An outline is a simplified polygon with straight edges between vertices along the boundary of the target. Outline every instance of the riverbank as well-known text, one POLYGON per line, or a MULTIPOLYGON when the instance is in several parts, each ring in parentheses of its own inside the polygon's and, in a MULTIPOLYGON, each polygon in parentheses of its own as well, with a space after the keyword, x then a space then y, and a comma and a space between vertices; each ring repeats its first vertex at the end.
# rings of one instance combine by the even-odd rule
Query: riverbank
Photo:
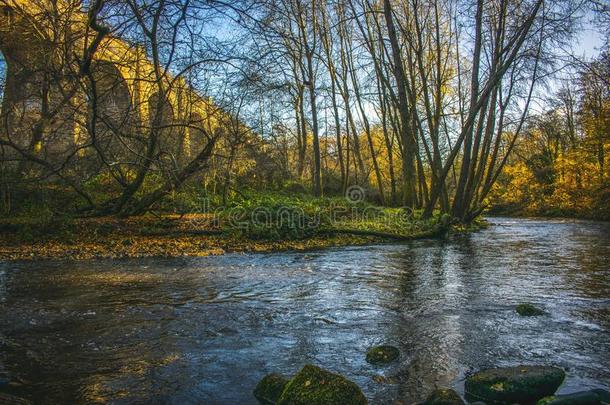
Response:
POLYGON ((265 252, 295 250, 300 251, 351 245, 361 245, 423 238, 440 237, 449 231, 460 232, 471 231, 485 224, 480 221, 471 228, 443 223, 439 217, 426 221, 414 220, 397 226, 390 232, 391 225, 383 223, 380 219, 373 221, 340 221, 331 225, 324 223, 305 232, 295 232, 290 235, 285 232, 278 233, 271 223, 267 230, 269 237, 264 237, 265 229, 245 230, 218 223, 218 218, 211 214, 194 214, 184 215, 169 214, 160 216, 149 215, 129 218, 104 217, 100 218, 58 219, 51 221, 39 221, 24 219, 0 220, 0 260, 30 260, 62 258, 79 260, 103 258, 178 257, 185 256, 198 257, 223 254, 230 252, 265 252))
POLYGON ((168 215, 158 218, 149 216, 120 219, 110 217, 102 218, 75 220, 63 229, 57 227, 53 233, 41 225, 34 225, 4 221, 1 226, 3 231, 0 235, 0 260, 17 260, 63 258, 81 260, 85 259, 106 258, 170 257, 189 256, 197 257, 223 254, 227 252, 264 252, 284 250, 303 250, 335 246, 378 242, 380 238, 372 237, 342 235, 336 236, 312 237, 308 239, 275 241, 246 239, 212 227, 194 225, 194 222, 207 222, 207 216, 201 215, 180 218, 174 215, 168 215))
POLYGON ((172 200, 155 213, 122 218, 117 216, 95 217, 77 217, 53 213, 48 209, 39 209, 37 214, 28 212, 20 216, 0 218, 0 260, 12 260, 62 258, 74 259, 203 256, 218 255, 229 252, 265 252, 295 250, 311 250, 331 247, 401 241, 423 238, 440 237, 449 232, 470 232, 485 226, 485 220, 477 220, 468 226, 452 223, 451 216, 438 214, 426 219, 422 218, 421 211, 371 205, 357 195, 351 198, 335 197, 314 197, 303 194, 249 192, 247 196, 233 199, 222 204, 214 199, 183 198, 181 206, 177 204, 178 199, 172 200))

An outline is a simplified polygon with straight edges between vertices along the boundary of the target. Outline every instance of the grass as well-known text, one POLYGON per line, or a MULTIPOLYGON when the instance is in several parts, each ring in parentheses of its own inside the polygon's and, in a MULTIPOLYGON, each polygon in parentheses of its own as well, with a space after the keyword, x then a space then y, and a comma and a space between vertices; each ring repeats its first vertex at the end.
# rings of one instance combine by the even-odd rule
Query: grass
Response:
POLYGON ((401 238, 427 231, 439 225, 442 217, 438 216, 425 220, 421 218, 421 212, 413 212, 398 208, 391 208, 376 206, 364 202, 352 203, 345 198, 333 197, 314 198, 306 195, 289 196, 279 193, 250 193, 247 197, 234 201, 227 207, 219 211, 220 224, 228 231, 250 239, 271 240, 295 239, 336 232, 356 231, 392 235, 401 238))
POLYGON ((307 250, 334 246, 355 245, 436 236, 446 232, 448 225, 448 218, 437 216, 424 221, 419 212, 409 212, 402 209, 375 206, 364 202, 352 203, 344 198, 332 197, 315 198, 304 194, 264 193, 249 191, 233 197, 223 207, 218 196, 204 197, 200 194, 185 194, 163 201, 159 211, 138 217, 121 218, 115 217, 81 218, 68 215, 58 215, 46 206, 29 208, 23 215, 0 218, 0 259, 62 258, 66 257, 76 259, 161 256, 202 256, 234 252, 253 252, 287 250, 307 250))

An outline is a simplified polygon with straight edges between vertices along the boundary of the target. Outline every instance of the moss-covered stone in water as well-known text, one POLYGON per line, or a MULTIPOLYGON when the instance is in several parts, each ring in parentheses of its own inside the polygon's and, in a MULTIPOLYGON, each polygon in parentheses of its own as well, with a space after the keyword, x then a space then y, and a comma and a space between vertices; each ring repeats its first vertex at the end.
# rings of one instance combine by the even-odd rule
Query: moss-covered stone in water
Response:
POLYGON ((553 394, 561 384, 566 375, 561 368, 546 366, 518 366, 513 367, 484 370, 466 379, 465 387, 466 397, 469 401, 481 401, 493 403, 497 402, 504 403, 530 403, 553 394))
POLYGON ((273 405, 277 403, 288 381, 288 379, 278 374, 273 373, 264 377, 257 385, 254 391, 254 396, 263 404, 271 404, 273 405))
POLYGON ((544 314, 545 312, 531 304, 528 303, 525 303, 517 305, 516 310, 517 313, 522 316, 539 316, 544 314))
POLYGON ((537 405, 595 405, 610 404, 610 392, 602 389, 593 389, 593 390, 577 392, 572 394, 560 395, 546 397, 537 402, 537 405))
POLYGON ((437 389, 427 398, 423 405, 463 405, 464 403, 460 396, 454 390, 448 389, 437 389))
POLYGON ((357 385, 341 376, 312 365, 305 365, 289 382, 286 386, 277 404, 280 405, 362 405, 367 404, 367 400, 357 385))
POLYGON ((370 348, 366 354, 366 361, 372 364, 382 364, 389 363, 397 359, 400 354, 399 350, 395 347, 387 345, 383 345, 370 348))

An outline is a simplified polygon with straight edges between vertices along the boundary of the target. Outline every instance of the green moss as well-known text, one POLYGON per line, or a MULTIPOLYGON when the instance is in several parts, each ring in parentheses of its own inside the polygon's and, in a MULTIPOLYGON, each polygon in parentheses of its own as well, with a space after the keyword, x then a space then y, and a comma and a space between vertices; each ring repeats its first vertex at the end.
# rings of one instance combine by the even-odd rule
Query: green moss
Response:
MULTIPOLYGON (((264 192, 246 192, 243 198, 236 198, 216 210, 221 227, 229 234, 254 240, 295 240, 308 238, 318 235, 322 236, 336 232, 345 233, 346 231, 369 232, 386 235, 386 239, 432 236, 437 236, 448 227, 441 225, 439 215, 428 219, 422 219, 419 212, 406 211, 402 209, 377 206, 365 202, 351 203, 345 198, 314 197, 300 194, 287 194, 264 192)), ((444 221, 451 220, 447 216, 444 221)))
POLYGON ((519 315, 524 316, 539 316, 545 314, 545 312, 531 304, 527 303, 521 303, 523 304, 518 304, 516 307, 516 311, 519 315))
POLYGON ((387 345, 380 346, 376 346, 369 349, 366 354, 366 359, 368 363, 375 364, 384 364, 392 362, 397 359, 400 355, 399 350, 395 347, 387 345))
POLYGON ((312 365, 305 365, 286 386, 278 402, 278 405, 359 405, 367 404, 367 400, 357 385, 341 376, 312 365))
POLYGON ((441 388, 434 391, 430 395, 422 405, 463 405, 464 403, 460 396, 454 390, 441 388))
POLYGON ((450 228, 451 232, 456 234, 467 233, 475 232, 485 228, 489 227, 489 224, 484 218, 478 217, 467 223, 461 222, 455 218, 451 220, 450 224, 450 228))
POLYGON ((556 399, 556 397, 554 396, 548 396, 539 400, 536 404, 537 405, 548 405, 553 403, 556 399))
POLYGON ((508 403, 529 403, 534 402, 544 397, 554 394, 563 381, 565 375, 564 371, 556 367, 540 366, 519 366, 513 367, 484 370, 466 379, 465 388, 467 400, 476 401, 508 403))
POLYGON ((450 214, 445 213, 441 215, 439 219, 439 222, 442 226, 447 227, 450 225, 453 220, 453 219, 450 214))
POLYGON ((278 401, 288 381, 288 379, 276 373, 273 373, 266 376, 259 382, 254 390, 254 396, 263 404, 276 404, 278 401))

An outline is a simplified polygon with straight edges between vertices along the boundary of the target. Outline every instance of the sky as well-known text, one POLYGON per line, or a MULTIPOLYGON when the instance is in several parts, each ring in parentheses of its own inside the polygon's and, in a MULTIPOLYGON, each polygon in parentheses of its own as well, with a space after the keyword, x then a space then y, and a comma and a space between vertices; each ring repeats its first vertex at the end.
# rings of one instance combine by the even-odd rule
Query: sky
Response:
POLYGON ((577 36, 574 40, 573 49, 577 55, 584 56, 587 60, 599 54, 600 49, 604 43, 604 36, 600 29, 599 24, 593 22, 593 16, 590 11, 585 17, 585 21, 577 36))

